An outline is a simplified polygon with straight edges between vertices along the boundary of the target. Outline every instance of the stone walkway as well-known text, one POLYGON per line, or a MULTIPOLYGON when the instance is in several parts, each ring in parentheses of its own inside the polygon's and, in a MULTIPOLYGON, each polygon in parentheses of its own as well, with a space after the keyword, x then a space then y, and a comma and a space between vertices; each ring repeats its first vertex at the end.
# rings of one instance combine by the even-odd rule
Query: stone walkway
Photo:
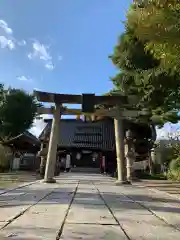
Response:
POLYGON ((142 184, 147 187, 150 188, 156 189, 162 191, 163 191, 175 196, 176 197, 180 199, 180 183, 178 182, 176 182, 168 180, 142 180, 141 183, 142 184))
POLYGON ((96 174, 87 174, 67 173, 57 177, 57 184, 45 184, 38 182, 4 193, 0 194, 0 239, 25 240, 50 240, 57 239, 71 240, 84 239, 93 240, 97 239, 114 240, 140 240, 138 239, 149 240, 180 240, 180 200, 160 192, 155 192, 139 185, 133 186, 115 186, 114 179, 96 174))

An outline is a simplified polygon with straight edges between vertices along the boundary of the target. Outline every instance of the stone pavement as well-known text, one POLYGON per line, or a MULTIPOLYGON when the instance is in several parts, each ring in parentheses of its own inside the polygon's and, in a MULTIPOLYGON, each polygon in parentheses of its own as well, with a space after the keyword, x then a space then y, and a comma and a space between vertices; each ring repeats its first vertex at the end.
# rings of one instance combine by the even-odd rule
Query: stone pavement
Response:
POLYGON ((126 240, 140 240, 138 239, 149 240, 180 240, 180 200, 160 192, 154 192, 142 186, 138 185, 132 186, 128 185, 124 186, 115 186, 114 179, 96 174, 72 173, 67 173, 57 177, 57 184, 46 184, 39 182, 22 187, 0 195, 0 239, 25 240, 50 240, 57 239, 71 240, 84 239, 93 240, 97 239, 126 240))
POLYGON ((176 182, 168 180, 142 180, 141 183, 141 185, 143 185, 149 188, 160 190, 175 196, 175 197, 180 199, 180 183, 178 182, 176 182))

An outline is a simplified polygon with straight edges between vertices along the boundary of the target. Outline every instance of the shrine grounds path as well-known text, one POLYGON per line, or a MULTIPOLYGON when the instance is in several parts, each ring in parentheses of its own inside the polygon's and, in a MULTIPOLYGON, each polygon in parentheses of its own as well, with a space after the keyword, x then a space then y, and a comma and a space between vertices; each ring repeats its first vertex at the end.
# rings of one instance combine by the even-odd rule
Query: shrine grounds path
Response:
POLYGON ((53 184, 46 184, 39 181, 25 183, 18 188, 0 192, 0 240, 6 239, 15 240, 51 240, 55 239, 74 240, 80 239, 95 240, 99 240, 103 239, 108 240, 137 240, 141 239, 146 240, 180 240, 180 198, 152 187, 150 189, 147 185, 140 182, 133 185, 116 186, 113 179, 109 177, 96 174, 72 173, 62 173, 57 179, 57 183, 53 184))

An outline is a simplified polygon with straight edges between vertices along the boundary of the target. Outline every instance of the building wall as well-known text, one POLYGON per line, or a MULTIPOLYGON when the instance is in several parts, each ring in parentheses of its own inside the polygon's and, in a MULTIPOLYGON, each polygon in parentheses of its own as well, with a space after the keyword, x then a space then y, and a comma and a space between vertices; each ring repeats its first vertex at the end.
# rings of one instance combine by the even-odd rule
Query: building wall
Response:
POLYGON ((40 161, 38 157, 36 157, 36 154, 32 154, 26 153, 22 155, 20 161, 20 170, 28 170, 32 171, 38 169, 40 164, 40 161))

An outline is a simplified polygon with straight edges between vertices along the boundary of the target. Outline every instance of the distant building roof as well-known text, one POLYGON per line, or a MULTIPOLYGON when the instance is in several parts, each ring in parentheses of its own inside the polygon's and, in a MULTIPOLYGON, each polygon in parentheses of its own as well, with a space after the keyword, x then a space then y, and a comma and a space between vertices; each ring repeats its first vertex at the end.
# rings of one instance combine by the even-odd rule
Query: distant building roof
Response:
MULTIPOLYGON (((115 142, 113 121, 111 120, 104 120, 92 122, 85 122, 81 120, 69 119, 61 119, 60 122, 59 143, 59 147, 64 148, 79 148, 90 149, 109 150, 109 151, 114 149, 115 148, 114 144, 115 142)), ((50 120, 44 130, 41 134, 39 138, 42 140, 49 138, 51 127, 52 121, 50 120)))
POLYGON ((19 139, 23 139, 22 138, 27 140, 27 141, 32 143, 35 144, 40 144, 40 143, 39 139, 28 131, 25 131, 25 132, 18 135, 8 140, 7 143, 9 143, 19 139))
POLYGON ((5 145, 12 145, 16 146, 16 148, 27 150, 30 150, 35 151, 40 148, 40 140, 37 138, 32 134, 28 131, 23 132, 25 133, 20 134, 15 137, 12 138, 8 140, 3 143, 5 145))
MULTIPOLYGON (((111 151, 115 149, 115 141, 114 124, 113 119, 104 119, 92 122, 85 122, 81 120, 71 119, 61 119, 60 122, 59 143, 58 146, 61 148, 76 148, 93 149, 111 151)), ((125 128, 127 129, 131 128, 136 136, 138 138, 142 140, 146 137, 151 138, 151 129, 148 125, 138 124, 134 124, 125 120, 125 128)), ((49 140, 50 133, 51 129, 52 119, 46 120, 47 124, 39 137, 41 141, 45 140, 49 140)))

